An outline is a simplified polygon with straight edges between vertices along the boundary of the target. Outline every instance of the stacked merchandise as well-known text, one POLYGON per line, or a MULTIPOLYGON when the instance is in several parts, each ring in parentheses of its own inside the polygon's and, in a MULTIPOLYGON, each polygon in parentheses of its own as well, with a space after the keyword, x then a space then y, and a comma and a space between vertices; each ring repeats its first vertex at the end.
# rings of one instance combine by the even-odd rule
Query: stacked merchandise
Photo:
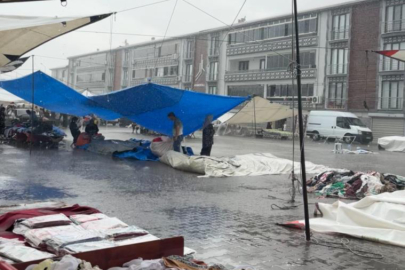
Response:
MULTIPOLYGON (((219 264, 209 265, 202 261, 195 260, 192 256, 171 256, 167 257, 164 257, 160 259, 150 260, 144 260, 141 258, 135 259, 124 264, 123 267, 113 267, 107 270, 228 270, 223 265, 219 264)), ((65 255, 60 261, 46 260, 37 265, 32 265, 27 268, 27 270, 33 269, 38 270, 52 269, 55 270, 102 270, 97 266, 93 266, 88 262, 76 258, 70 255, 65 255)))
POLYGON ((33 133, 31 127, 24 126, 20 124, 17 124, 4 130, 4 137, 12 141, 23 143, 27 143, 31 141, 31 139, 33 143, 44 143, 50 146, 57 146, 59 142, 61 142, 65 136, 67 136, 65 132, 59 128, 48 123, 44 122, 42 124, 34 128, 33 133))
POLYGON ((373 172, 368 173, 337 170, 330 170, 317 175, 307 181, 307 190, 321 196, 330 197, 335 197, 353 199, 360 199, 368 196, 375 195, 386 192, 393 192, 397 190, 403 190, 405 187, 405 177, 393 174, 373 172))
POLYGON ((147 231, 135 226, 129 226, 117 218, 104 215, 95 211, 85 213, 71 214, 71 212, 52 214, 38 215, 42 211, 37 211, 26 214, 35 217, 27 218, 17 218, 22 214, 18 213, 10 213, 0 216, 0 230, 3 226, 7 229, 9 220, 15 220, 14 226, 11 226, 13 234, 6 232, 0 232, 0 258, 12 263, 24 262, 49 258, 71 254, 107 248, 157 240, 158 238, 148 233, 147 231))

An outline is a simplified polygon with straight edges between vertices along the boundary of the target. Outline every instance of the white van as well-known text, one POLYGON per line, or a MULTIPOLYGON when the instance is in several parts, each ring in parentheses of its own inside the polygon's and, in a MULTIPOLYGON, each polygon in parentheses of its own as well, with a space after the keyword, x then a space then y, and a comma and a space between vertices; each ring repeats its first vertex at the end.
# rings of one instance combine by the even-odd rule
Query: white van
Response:
POLYGON ((357 141, 363 144, 369 144, 373 139, 372 131, 364 125, 358 117, 352 113, 335 111, 311 111, 308 118, 307 125, 307 135, 316 141, 322 138, 335 138, 342 139, 344 142, 349 143, 357 141))

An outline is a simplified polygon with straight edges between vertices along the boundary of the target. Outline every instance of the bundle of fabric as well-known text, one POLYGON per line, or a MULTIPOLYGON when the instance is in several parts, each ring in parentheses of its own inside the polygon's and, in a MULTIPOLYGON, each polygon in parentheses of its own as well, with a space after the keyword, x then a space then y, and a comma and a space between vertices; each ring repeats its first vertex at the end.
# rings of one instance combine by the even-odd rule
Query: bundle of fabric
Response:
POLYGON ((21 245, 0 245, 0 256, 4 257, 14 262, 26 262, 54 257, 54 255, 53 254, 42 251, 29 247, 21 245))
POLYGON ((97 214, 85 215, 81 214, 77 215, 74 215, 70 216, 70 218, 75 224, 80 225, 80 224, 92 221, 108 218, 109 217, 104 214, 100 213, 95 213, 97 214))
POLYGON ((127 141, 115 140, 92 140, 91 142, 86 149, 87 150, 94 153, 105 155, 111 155, 115 152, 120 152, 132 150, 139 146, 141 144, 138 142, 127 141))
POLYGON ((360 172, 331 170, 318 174, 307 181, 307 190, 321 196, 330 197, 336 197, 352 199, 360 199, 368 196, 375 195, 386 192, 392 192, 405 187, 405 179, 404 177, 391 174, 381 174, 377 172, 372 172, 366 173, 360 172))
POLYGON ((46 270, 50 269, 57 270, 102 270, 97 266, 92 266, 90 263, 83 260, 78 259, 70 255, 66 255, 59 261, 54 261, 49 259, 42 262, 40 264, 34 265, 29 266, 26 270, 46 270))
MULTIPOLYGON (((219 158, 203 156, 192 156, 190 157, 174 151, 169 151, 161 157, 160 161, 165 164, 177 169, 203 175, 203 177, 220 177, 243 176, 277 175, 280 174, 290 174, 293 169, 293 163, 291 160, 280 158, 268 153, 259 153, 255 154, 239 155, 232 157, 225 157, 219 158)), ((310 162, 306 162, 307 173, 319 173, 330 169, 328 167, 321 165, 317 165, 310 162)), ((296 173, 300 173, 300 164, 297 162, 294 163, 296 173)))
POLYGON ((378 145, 380 149, 383 149, 387 151, 396 152, 405 152, 405 137, 397 136, 390 136, 388 137, 383 137, 378 139, 378 145))

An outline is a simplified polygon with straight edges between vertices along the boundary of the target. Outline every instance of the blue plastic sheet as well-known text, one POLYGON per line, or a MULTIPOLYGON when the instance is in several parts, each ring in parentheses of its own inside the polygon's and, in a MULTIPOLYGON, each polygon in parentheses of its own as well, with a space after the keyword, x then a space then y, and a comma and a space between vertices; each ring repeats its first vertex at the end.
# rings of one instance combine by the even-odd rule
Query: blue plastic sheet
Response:
MULTIPOLYGON (((193 92, 150 83, 106 94, 87 98, 61 82, 39 71, 34 74, 34 103, 51 111, 72 115, 83 116, 90 114, 94 114, 103 119, 110 120, 125 117, 151 130, 171 136, 173 123, 168 119, 167 114, 172 111, 183 123, 185 136, 201 128, 207 115, 213 115, 214 120, 249 99, 249 97, 233 97, 213 95, 193 92)), ((32 74, 18 79, 0 82, 0 86, 11 93, 27 101, 32 102, 32 74)))
POLYGON ((113 156, 122 159, 134 159, 144 161, 158 161, 159 159, 158 157, 153 154, 149 148, 139 147, 137 147, 136 150, 131 151, 117 152, 113 153, 113 156))

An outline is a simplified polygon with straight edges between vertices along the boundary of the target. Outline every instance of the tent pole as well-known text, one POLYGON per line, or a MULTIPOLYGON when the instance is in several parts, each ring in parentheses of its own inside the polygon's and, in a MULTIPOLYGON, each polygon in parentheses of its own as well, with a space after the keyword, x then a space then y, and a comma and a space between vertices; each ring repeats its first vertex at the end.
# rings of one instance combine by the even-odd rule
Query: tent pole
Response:
POLYGON ((298 103, 299 130, 300 139, 301 157, 301 162, 302 184, 302 189, 304 205, 305 223, 305 228, 306 240, 310 242, 310 227, 309 220, 308 201, 306 183, 306 175, 305 160, 304 137, 303 119, 302 106, 301 80, 300 54, 299 47, 299 30, 298 23, 297 4, 297 0, 294 0, 294 5, 295 27, 296 49, 297 76, 298 103))
POLYGON ((256 119, 256 113, 255 100, 255 96, 253 96, 253 100, 254 112, 254 124, 255 138, 257 134, 256 119))
POLYGON ((32 90, 31 88, 32 94, 32 98, 31 119, 31 127, 30 144, 30 155, 32 154, 33 136, 33 124, 34 104, 34 81, 35 83, 34 76, 34 55, 32 55, 32 90))

